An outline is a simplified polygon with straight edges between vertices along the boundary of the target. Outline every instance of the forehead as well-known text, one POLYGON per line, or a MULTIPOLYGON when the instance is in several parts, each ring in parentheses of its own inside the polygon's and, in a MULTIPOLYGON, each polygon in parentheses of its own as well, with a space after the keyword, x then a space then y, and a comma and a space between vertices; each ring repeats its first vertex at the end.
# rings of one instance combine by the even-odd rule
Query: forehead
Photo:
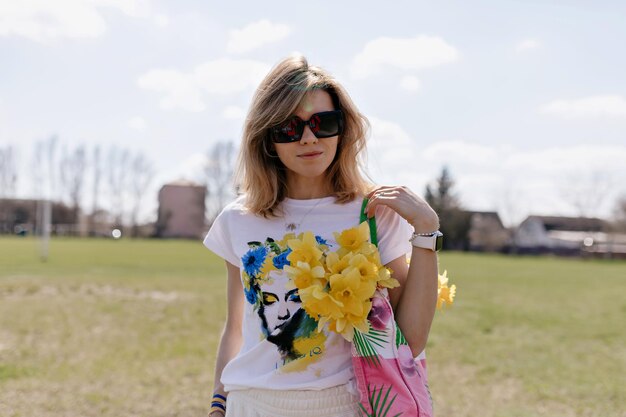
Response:
POLYGON ((318 112, 334 110, 332 99, 329 93, 324 90, 317 89, 307 93, 303 98, 294 114, 301 118, 307 119, 311 115, 318 112))

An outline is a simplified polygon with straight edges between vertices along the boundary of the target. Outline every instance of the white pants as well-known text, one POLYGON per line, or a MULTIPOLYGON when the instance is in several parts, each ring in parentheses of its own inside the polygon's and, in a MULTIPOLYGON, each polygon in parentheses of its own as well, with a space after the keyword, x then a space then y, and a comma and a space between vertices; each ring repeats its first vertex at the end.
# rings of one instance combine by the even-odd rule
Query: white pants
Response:
POLYGON ((287 390, 283 391, 275 390, 255 389, 232 391, 227 395, 226 417, 359 417, 358 397, 350 392, 347 385, 335 387, 318 391, 310 390, 287 390))

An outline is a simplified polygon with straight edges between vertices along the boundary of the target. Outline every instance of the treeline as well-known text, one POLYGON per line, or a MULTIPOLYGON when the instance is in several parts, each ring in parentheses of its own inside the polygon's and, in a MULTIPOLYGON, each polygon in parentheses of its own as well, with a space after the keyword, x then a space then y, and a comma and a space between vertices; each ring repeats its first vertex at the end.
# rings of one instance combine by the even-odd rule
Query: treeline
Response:
MULTIPOLYGON (((95 222, 104 216, 106 221, 116 225, 129 224, 135 231, 138 224, 138 218, 144 196, 154 176, 153 164, 143 153, 114 145, 107 148, 97 145, 89 146, 82 144, 69 146, 61 142, 56 135, 35 143, 28 171, 24 178, 31 183, 31 196, 37 200, 49 200, 68 207, 70 212, 69 222, 75 225, 79 223, 81 214, 86 217, 88 229, 92 230, 95 222)), ((0 149, 0 198, 8 199, 16 197, 16 186, 21 176, 18 167, 16 152, 14 146, 8 145, 0 149)))

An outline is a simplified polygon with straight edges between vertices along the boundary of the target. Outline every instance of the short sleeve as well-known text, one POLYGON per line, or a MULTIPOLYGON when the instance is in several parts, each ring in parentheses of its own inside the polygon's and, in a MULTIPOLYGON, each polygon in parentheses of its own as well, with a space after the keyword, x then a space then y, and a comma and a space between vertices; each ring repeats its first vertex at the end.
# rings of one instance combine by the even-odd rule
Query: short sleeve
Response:
POLYGON ((203 242, 204 246, 206 247, 217 255, 235 266, 239 266, 239 260, 234 250, 231 237, 232 235, 230 224, 230 219, 233 213, 228 205, 216 218, 206 236, 203 242))
POLYGON ((409 240, 413 232, 413 227, 403 218, 390 208, 383 206, 376 212, 376 224, 377 230, 378 246, 382 264, 384 265, 401 256, 411 253, 411 244, 409 240))

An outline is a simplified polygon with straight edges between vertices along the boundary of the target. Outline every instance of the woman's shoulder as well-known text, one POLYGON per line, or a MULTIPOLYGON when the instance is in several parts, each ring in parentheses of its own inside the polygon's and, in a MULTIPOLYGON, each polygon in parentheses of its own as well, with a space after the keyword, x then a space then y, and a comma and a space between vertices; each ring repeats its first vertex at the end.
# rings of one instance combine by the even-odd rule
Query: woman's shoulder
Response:
POLYGON ((219 217, 228 217, 233 216, 244 215, 247 213, 245 195, 239 195, 233 200, 224 206, 218 216, 219 217))

